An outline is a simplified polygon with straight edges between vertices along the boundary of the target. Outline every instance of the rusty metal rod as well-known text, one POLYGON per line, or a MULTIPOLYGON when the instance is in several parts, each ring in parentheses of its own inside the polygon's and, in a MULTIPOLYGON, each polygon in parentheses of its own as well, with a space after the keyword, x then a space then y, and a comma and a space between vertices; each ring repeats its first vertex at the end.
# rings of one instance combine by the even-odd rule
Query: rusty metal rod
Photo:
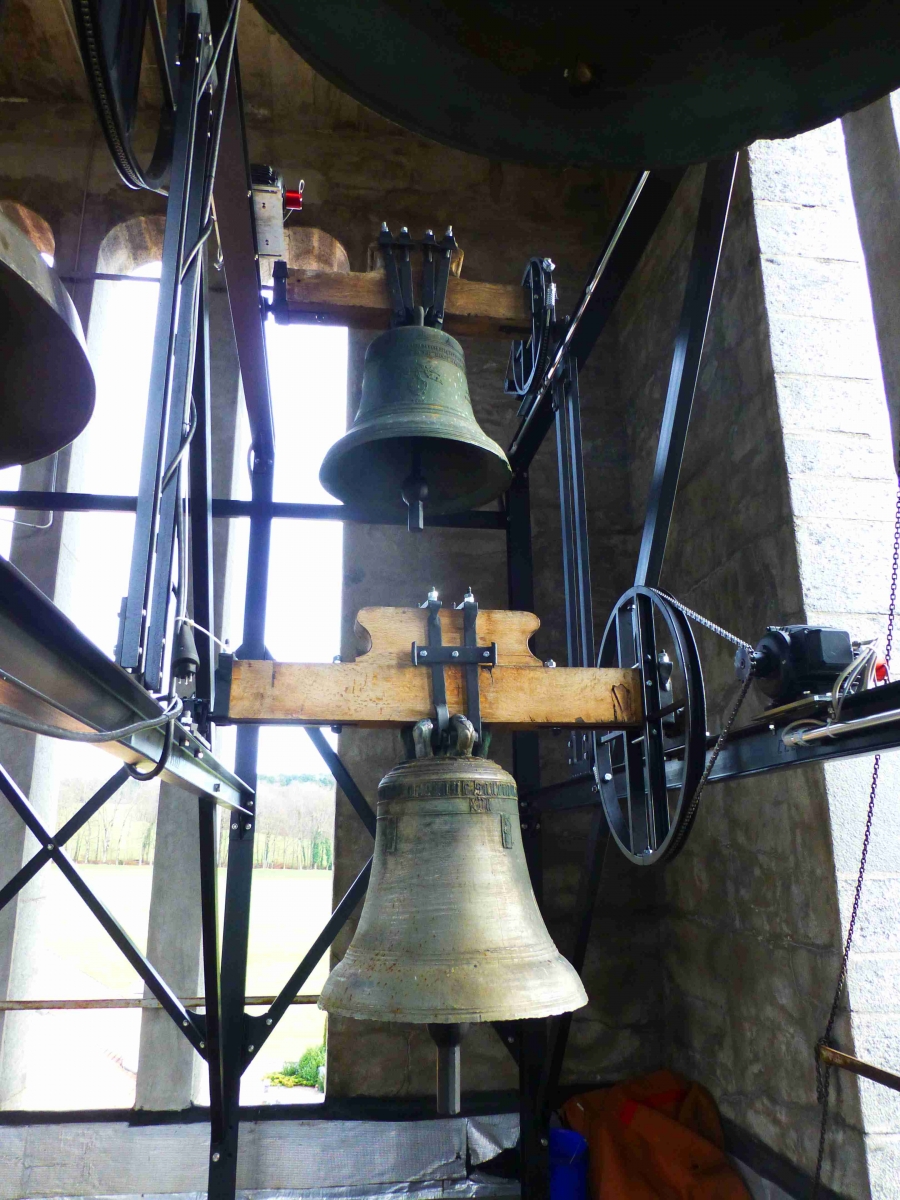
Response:
POLYGON ((876 1082, 893 1090, 900 1092, 900 1075, 884 1070, 862 1061, 852 1056, 826 1046, 820 1046, 818 1052, 819 1058, 825 1064, 843 1069, 876 1082))
MULTIPOLYGON (((161 1005, 156 999, 135 998, 85 999, 63 1000, 10 1000, 0 1001, 0 1011, 80 1010, 101 1009, 160 1009, 161 1005)), ((275 1000, 276 996, 247 996, 245 1002, 248 1007, 258 1006, 269 1007, 275 1000)), ((290 1004, 314 1004, 318 1002, 319 994, 301 994, 291 999, 290 1004)), ((205 997, 179 997, 181 1002, 186 1008, 204 1007, 206 1002, 205 997)))

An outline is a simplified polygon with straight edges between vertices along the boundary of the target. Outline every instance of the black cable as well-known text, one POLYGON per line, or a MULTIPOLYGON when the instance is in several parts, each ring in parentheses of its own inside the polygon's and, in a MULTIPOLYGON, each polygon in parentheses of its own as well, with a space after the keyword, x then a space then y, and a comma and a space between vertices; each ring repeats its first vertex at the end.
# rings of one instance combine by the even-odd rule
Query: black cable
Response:
POLYGON ((168 721, 161 754, 159 759, 152 769, 146 773, 141 773, 131 764, 125 764, 125 768, 134 780, 144 782, 152 780, 160 775, 167 765, 170 756, 174 735, 174 719, 168 721))
POLYGON ((175 474, 191 442, 197 427, 198 421, 196 404, 192 396, 190 406, 191 417, 189 427, 176 454, 165 472, 161 485, 161 491, 165 490, 175 474))

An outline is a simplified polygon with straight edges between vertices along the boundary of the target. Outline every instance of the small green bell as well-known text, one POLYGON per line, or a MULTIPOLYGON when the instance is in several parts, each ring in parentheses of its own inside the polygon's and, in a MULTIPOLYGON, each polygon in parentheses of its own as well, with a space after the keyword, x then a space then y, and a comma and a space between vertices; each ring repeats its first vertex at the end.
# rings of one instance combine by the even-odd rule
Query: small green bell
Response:
POLYGON ((409 505, 410 528, 421 528, 423 509, 435 515, 481 507, 507 490, 512 471, 503 449, 485 434, 475 420, 468 391, 463 350, 456 340, 445 332, 419 324, 394 328, 376 337, 366 352, 360 408, 351 429, 329 449, 319 473, 324 488, 349 506, 378 513, 401 512, 409 505))

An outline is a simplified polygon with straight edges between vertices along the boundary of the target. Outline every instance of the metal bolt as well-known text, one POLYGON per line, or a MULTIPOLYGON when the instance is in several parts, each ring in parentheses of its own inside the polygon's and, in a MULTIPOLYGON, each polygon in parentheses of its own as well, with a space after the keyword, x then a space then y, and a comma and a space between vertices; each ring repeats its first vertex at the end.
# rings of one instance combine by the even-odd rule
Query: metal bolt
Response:
POLYGON ((507 1040, 509 1044, 514 1044, 515 1040, 516 1039, 512 1036, 508 1036, 507 1040))
POLYGON ((245 826, 245 830, 249 830, 253 827, 251 822, 246 822, 244 828, 245 826))
POLYGON ((645 687, 650 688, 652 688, 653 684, 652 680, 648 679, 645 684, 645 687))
POLYGON ((273 1020, 270 1016, 265 1019, 265 1024, 268 1026, 272 1026, 273 1022, 273 1020))
POLYGON ((212 1160, 215 1164, 220 1161, 221 1156, 219 1151, 215 1151, 212 1155, 212 1160))
POLYGON ((207 1044, 203 1041, 202 1040, 199 1044, 199 1048, 201 1049, 205 1049, 206 1045, 207 1044))
POLYGON ((449 238, 453 236, 453 228, 450 224, 447 228, 445 236, 449 238))
POLYGON ((389 232, 388 225, 386 221, 383 221, 381 225, 381 231, 384 232, 389 232))
POLYGON ((555 668, 557 664, 554 660, 548 658, 543 664, 545 668, 555 668))
POLYGON ((189 1026, 189 1021, 186 1019, 182 1021, 182 1024, 185 1028, 189 1026))
POLYGON ((775 730, 775 725, 773 724, 769 724, 768 728, 770 732, 774 732, 775 730))
POLYGON ((47 851, 52 851, 56 848, 55 847, 53 843, 49 843, 46 847, 47 851))
POLYGON ((603 781, 608 783, 612 781, 613 777, 612 773, 606 772, 603 776, 603 781))
POLYGON ((429 229, 427 229, 425 235, 427 237, 433 237, 433 230, 429 229))
POLYGON ((252 1043, 251 1045, 248 1045, 247 1049, 249 1053, 251 1053, 255 1051, 255 1047, 252 1043))
POLYGON ((426 658, 428 654, 427 650, 420 650, 419 653, 419 657, 422 658, 426 658))
POLYGON ((488 659, 490 658, 490 651, 484 651, 483 654, 483 658, 488 659))
POLYGON ((332 660, 334 664, 339 664, 342 662, 342 658, 340 654, 333 656, 333 660, 332 660))
POLYGON ((454 649, 451 653, 451 657, 454 658, 458 658, 459 656, 459 651, 454 649))
POLYGON ((542 1147, 547 1147, 548 1145, 548 1140, 547 1138, 542 1136, 540 1139, 540 1143, 542 1147))
POLYGON ((238 824, 237 822, 233 822, 231 826, 232 830, 237 830, 238 828, 238 824))
POLYGON ((408 234, 408 227, 406 226, 402 226, 401 229, 401 234, 408 234))

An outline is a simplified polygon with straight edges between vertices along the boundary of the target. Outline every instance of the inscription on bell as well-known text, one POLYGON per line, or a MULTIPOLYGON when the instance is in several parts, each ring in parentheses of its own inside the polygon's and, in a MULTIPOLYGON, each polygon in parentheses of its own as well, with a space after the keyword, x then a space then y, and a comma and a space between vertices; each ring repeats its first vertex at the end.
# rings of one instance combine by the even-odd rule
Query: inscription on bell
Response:
MULTIPOLYGON (((462 779, 432 780, 411 784, 383 784, 379 790, 381 800, 432 798, 460 798, 474 800, 497 798, 517 798, 516 785, 495 781, 478 781, 462 779)), ((470 811, 491 811, 490 807, 479 809, 470 806, 470 811)))
POLYGON ((470 798, 469 805, 469 809, 471 813, 489 813, 492 811, 491 800, 486 797, 479 796, 470 798))

